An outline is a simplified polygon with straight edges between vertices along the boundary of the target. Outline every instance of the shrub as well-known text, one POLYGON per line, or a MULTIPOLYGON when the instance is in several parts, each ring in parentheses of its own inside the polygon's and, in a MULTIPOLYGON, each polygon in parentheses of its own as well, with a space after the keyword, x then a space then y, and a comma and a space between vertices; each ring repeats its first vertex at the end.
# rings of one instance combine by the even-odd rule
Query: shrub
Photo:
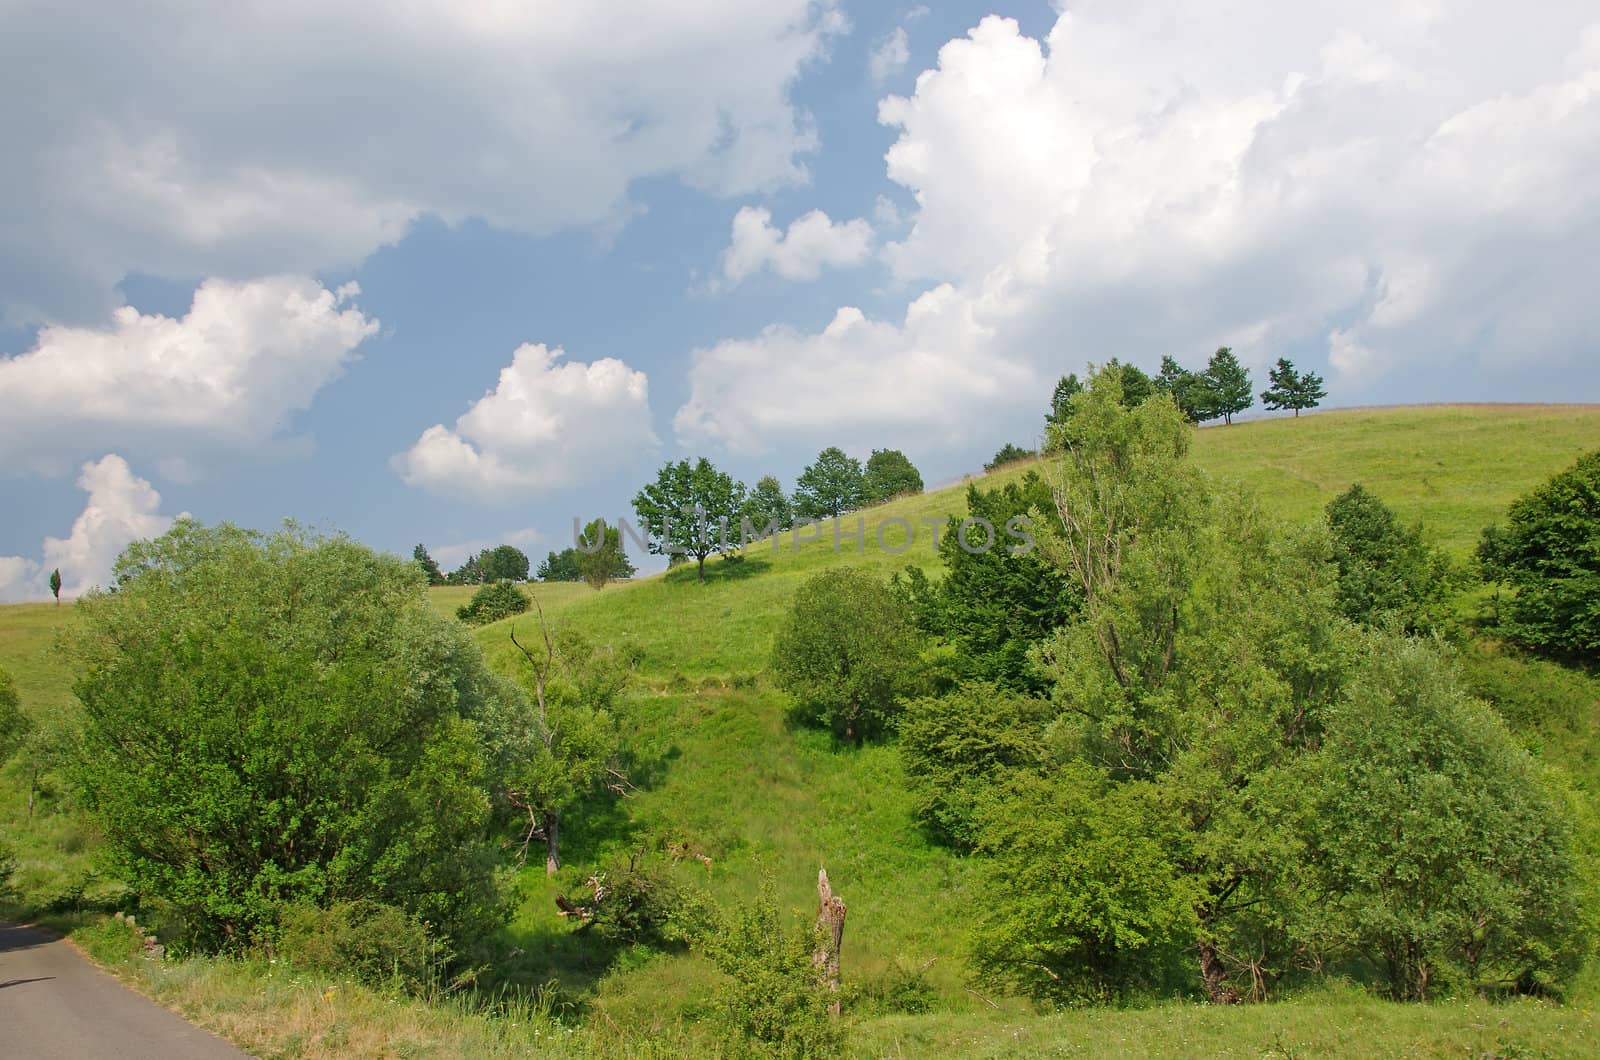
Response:
POLYGON ((1448 616, 1448 599, 1453 587, 1453 575, 1447 556, 1425 544, 1420 526, 1405 527, 1379 499, 1357 483, 1328 505, 1326 514, 1333 537, 1334 557, 1338 570, 1338 605, 1350 620, 1374 625, 1397 620, 1407 632, 1435 631, 1448 616))
POLYGON ((473 625, 482 625, 527 612, 530 607, 529 598, 510 580, 502 580, 484 586, 475 592, 469 603, 458 608, 457 615, 463 621, 473 625))
POLYGON ((706 953, 727 979, 715 1000, 717 1017, 727 1037, 740 1041, 754 1053, 783 1057, 822 1057, 836 1055, 842 1043, 842 1031, 827 1009, 834 996, 823 984, 812 962, 813 939, 809 932, 789 928, 783 923, 771 881, 766 881, 757 899, 722 917, 718 930, 707 936, 706 953))
POLYGON ((993 471, 1001 467, 1029 458, 1037 456, 1037 451, 1018 446, 1013 443, 1007 443, 996 452, 992 460, 984 464, 985 471, 993 471))
POLYGON ((1477 553, 1487 576, 1516 589, 1507 605, 1502 627, 1508 637, 1544 653, 1600 660, 1600 451, 1586 456, 1510 506, 1508 528, 1487 530, 1477 553))
POLYGON ((336 975, 347 975, 373 986, 394 984, 411 991, 429 984, 452 956, 447 945, 434 937, 424 924, 400 908, 369 900, 336 903, 326 908, 297 903, 284 908, 280 916, 277 952, 296 967, 336 975))
POLYGON ((919 639, 894 594, 877 577, 853 567, 828 569, 805 583, 797 593, 789 615, 774 641, 772 667, 780 686, 796 698, 795 715, 804 722, 829 727, 841 738, 860 741, 890 728, 903 696, 912 688, 919 639))
POLYGON ((1318 850, 1324 893, 1331 894, 1338 923, 1358 954, 1376 967, 1392 997, 1423 1001, 1444 985, 1497 989, 1547 990, 1572 973, 1583 950, 1578 921, 1578 873, 1567 816, 1532 760, 1490 708, 1465 694, 1454 671, 1431 645, 1388 635, 1375 635, 1343 701, 1330 709, 1321 760, 1318 850))
POLYGON ((281 903, 371 900, 399 906, 453 939, 476 937, 498 926, 502 917, 484 750, 488 723, 515 694, 489 672, 467 631, 433 611, 418 567, 343 539, 313 537, 291 530, 266 538, 230 527, 212 530, 183 519, 166 536, 130 547, 116 567, 118 590, 80 599, 78 642, 86 669, 75 690, 84 707, 84 730, 72 777, 106 838, 108 867, 138 893, 171 901, 200 948, 239 947, 274 921, 281 903))
POLYGON ((29 718, 22 712, 13 679, 4 668, 0 668, 0 766, 4 764, 24 743, 30 729, 29 718))

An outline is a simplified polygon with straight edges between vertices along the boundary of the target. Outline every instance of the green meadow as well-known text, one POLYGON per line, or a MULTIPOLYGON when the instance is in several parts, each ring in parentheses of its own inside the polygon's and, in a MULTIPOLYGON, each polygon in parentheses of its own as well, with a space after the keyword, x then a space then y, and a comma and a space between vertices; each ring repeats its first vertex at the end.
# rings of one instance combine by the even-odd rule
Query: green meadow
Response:
MULTIPOLYGON (((626 719, 633 735, 635 791, 572 816, 564 831, 564 873, 549 882, 540 865, 523 871, 520 910, 508 930, 514 956, 486 973, 485 989, 524 990, 551 981, 550 1010, 581 1030, 552 1051, 717 1055, 698 1023, 717 975, 700 957, 596 948, 555 915, 554 895, 649 837, 670 835, 711 858, 678 867, 722 900, 747 896, 767 877, 798 920, 814 913, 816 871, 823 866, 850 907, 843 956, 846 983, 861 997, 852 1015, 851 1048, 861 1055, 1480 1056, 1584 1056, 1600 1052, 1600 1033, 1590 1009, 1600 997, 1600 976, 1591 968, 1564 1004, 1524 1000, 1499 1006, 1475 999, 1406 1006, 1375 1000, 1356 987, 1334 986, 1269 1005, 1219 1009, 1178 998, 1141 1008, 1041 1013, 974 978, 962 942, 971 863, 925 837, 915 823, 893 746, 837 747, 827 735, 790 726, 784 699, 765 674, 774 631, 799 585, 824 566, 854 563, 886 574, 912 564, 937 574, 933 525, 965 511, 965 483, 862 511, 863 538, 785 534, 750 546, 741 560, 709 560, 703 585, 691 565, 593 590, 581 584, 528 585, 551 628, 576 631, 638 661, 626 719), (915 1016, 886 1014, 871 1003, 873 992, 909 970, 922 970, 933 989, 932 1012, 915 1016)), ((1362 483, 1458 558, 1467 558, 1482 528, 1502 518, 1509 502, 1600 443, 1600 406, 1442 406, 1338 411, 1201 429, 1195 434, 1195 459, 1214 479, 1245 485, 1285 521, 1309 520, 1352 483, 1362 483)), ((1571 774, 1586 798, 1600 797, 1596 732, 1600 695, 1587 675, 1481 651, 1464 660, 1477 687, 1504 692, 1504 713, 1531 746, 1571 774)), ((306 1001, 290 984, 250 987, 257 970, 213 960, 190 970, 125 968, 145 989, 266 1055, 340 1055, 311 1028, 289 1045, 273 1022, 306 1001)), ((0 774, 0 820, 17 851, 23 897, 37 907, 87 881, 89 890, 109 883, 92 877, 94 838, 45 796, 32 820, 25 809, 29 779, 17 762, 0 774)), ((30 604, 0 607, 0 663, 16 676, 25 709, 37 716, 73 709, 71 660, 56 643, 72 607, 30 604)), ((418 1003, 361 993, 366 1022, 392 1025, 390 1034, 364 1029, 369 1055, 507 1055, 516 1042, 483 1030, 481 1015, 417 1016, 418 1003)), ((512 675, 526 665, 509 636, 538 636, 533 612, 475 632, 492 666, 512 675)), ((435 605, 452 616, 471 588, 432 589, 435 605)), ((1025 475, 1030 460, 972 480, 986 487, 1025 475)), ((858 516, 841 520, 842 534, 855 533, 858 516)))

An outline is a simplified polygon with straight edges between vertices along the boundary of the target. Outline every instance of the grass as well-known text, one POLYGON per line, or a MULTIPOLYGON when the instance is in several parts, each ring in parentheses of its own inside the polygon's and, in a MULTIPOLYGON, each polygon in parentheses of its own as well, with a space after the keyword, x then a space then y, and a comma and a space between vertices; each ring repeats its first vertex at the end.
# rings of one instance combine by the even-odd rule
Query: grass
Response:
MULTIPOLYGON (((573 937, 551 902, 558 888, 649 834, 671 831, 712 856, 712 870, 694 869, 721 900, 749 895, 767 874, 798 921, 814 913, 816 869, 823 864, 851 908, 844 955, 847 979, 860 984, 900 966, 928 964, 937 1010, 929 1015, 856 1017, 852 1038, 860 1055, 1074 1055, 1108 1051, 1157 1055, 1587 1055, 1597 1044, 1587 1004, 1600 990, 1586 980, 1568 1005, 1451 1002, 1422 1006, 1392 1006, 1354 990, 1331 989, 1269 1006, 1222 1010, 1173 1001, 1140 1010, 1097 1010, 1040 1016, 1004 997, 997 1012, 975 994, 960 940, 971 862, 929 843, 915 825, 892 748, 839 749, 827 737, 787 725, 784 700, 763 676, 774 631, 800 583, 827 565, 850 562, 885 574, 912 563, 937 570, 929 523, 964 511, 965 484, 863 511, 864 539, 795 541, 789 534, 751 547, 741 562, 710 561, 701 585, 692 566, 595 590, 581 584, 530 585, 551 624, 631 652, 640 660, 626 721, 639 752, 638 791, 625 801, 571 817, 563 831, 569 872, 552 884, 541 869, 524 873, 525 900, 507 935, 513 951, 490 978, 527 987, 553 978, 583 1024, 583 1049, 604 1053, 717 1053, 699 1020, 717 975, 695 956, 601 951, 573 937)), ((1358 480, 1461 556, 1511 502, 1600 440, 1600 406, 1460 407, 1335 411, 1197 431, 1194 458, 1214 478, 1248 484, 1284 519, 1305 520, 1358 480)), ((493 1055, 512 1046, 468 1011, 412 1012, 407 1002, 351 990, 343 1047, 323 1046, 313 1018, 330 1019, 314 983, 295 985, 259 966, 205 960, 173 966, 137 962, 140 986, 265 1055, 493 1055), (389 1038, 349 1038, 388 1027, 389 1038), (291 1044, 282 1028, 305 1025, 291 1044)), ((1465 661, 1473 686, 1497 701, 1540 754, 1569 771, 1586 798, 1600 795, 1595 736, 1600 700, 1591 678, 1482 647, 1465 661)), ((50 644, 70 607, 0 607, 0 662, 17 676, 28 711, 70 709, 70 668, 50 644)), ((92 837, 55 834, 71 817, 50 813, 19 830, 28 871, 85 866, 92 837)), ((511 627, 530 633, 536 619, 526 616, 475 631, 492 665, 510 673, 525 665, 508 640, 511 627)), ((0 777, 0 813, 17 825, 16 766, 0 777)), ((448 615, 471 596, 471 586, 433 589, 432 602, 448 615)), ((1033 465, 1023 461, 985 478, 984 486, 1019 478, 1033 465)), ((854 515, 842 521, 842 535, 858 529, 854 515)))

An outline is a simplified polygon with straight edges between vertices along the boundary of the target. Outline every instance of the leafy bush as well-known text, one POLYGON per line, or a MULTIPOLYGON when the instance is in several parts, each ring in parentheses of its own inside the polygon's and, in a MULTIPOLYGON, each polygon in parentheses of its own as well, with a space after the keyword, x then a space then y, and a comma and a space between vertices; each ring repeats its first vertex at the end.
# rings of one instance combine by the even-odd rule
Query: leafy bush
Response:
POLYGON ((1338 605, 1350 620, 1374 625, 1397 620, 1407 632, 1427 632, 1440 628, 1448 614, 1448 601, 1455 579, 1447 556, 1424 543, 1420 525, 1406 528, 1378 498, 1357 484, 1327 505, 1327 518, 1333 537, 1335 563, 1338 568, 1338 605))
POLYGON ((898 959, 886 970, 865 980, 854 993, 860 998, 865 1009, 887 1014, 919 1015, 932 1011, 938 999, 938 991, 925 975, 932 961, 916 966, 898 959))
POLYGON ((1322 788, 1318 806, 1320 870, 1343 934, 1384 979, 1392 997, 1422 1001, 1448 985, 1489 989, 1549 990, 1574 971, 1585 947, 1579 936, 1578 875, 1567 818, 1529 754, 1518 745, 1494 711, 1465 694, 1453 669, 1426 643, 1375 635, 1343 701, 1330 710, 1321 758, 1322 788))
POLYGON ((457 615, 461 620, 473 625, 482 625, 527 612, 530 607, 530 601, 523 591, 509 580, 501 580, 484 586, 475 592, 469 603, 458 608, 457 615))
POLYGON ((0 838, 0 909, 19 900, 20 895, 11 882, 16 869, 16 861, 14 851, 4 840, 0 838))
POLYGON ((1013 443, 1006 443, 996 453, 992 459, 984 465, 984 471, 993 471, 1006 465, 1037 456, 1037 451, 1018 446, 1013 443))
POLYGON ((592 931, 609 941, 625 945, 645 945, 660 948, 686 945, 703 937, 711 926, 709 901, 702 891, 685 885, 660 853, 643 848, 587 876, 577 897, 567 900, 567 911, 579 931, 592 931))
POLYGON ((827 1009, 834 996, 822 982, 812 962, 813 941, 810 933, 785 926, 772 885, 768 880, 754 902, 742 905, 722 918, 718 929, 706 937, 706 954, 727 978, 715 1001, 717 1018, 726 1035, 757 1054, 780 1057, 823 1057, 836 1055, 842 1043, 842 1030, 827 1009))
POLYGON ((370 985, 396 984, 410 991, 428 985, 452 956, 447 945, 433 936, 425 925, 402 909, 367 899, 348 902, 338 902, 326 908, 305 904, 288 905, 280 914, 277 952, 296 967, 337 975, 348 975, 370 985))
POLYGON ((486 670, 479 649, 465 629, 433 612, 418 567, 338 537, 313 537, 290 529, 268 538, 230 527, 208 529, 182 519, 166 536, 131 546, 117 564, 117 590, 80 599, 78 643, 86 668, 75 689, 85 711, 81 755, 71 772, 86 805, 104 832, 110 868, 135 891, 172 902, 201 948, 238 947, 273 921, 282 902, 331 903, 367 899, 399 906, 454 940, 481 936, 502 920, 483 741, 493 736, 486 726, 516 694, 486 670))
POLYGON ((0 766, 4 764, 23 744, 30 730, 29 719, 21 709, 13 678, 4 668, 0 668, 0 766))
POLYGON ((873 450, 866 464, 862 484, 862 502, 869 505, 879 503, 899 496, 922 493, 924 485, 920 474, 904 453, 897 449, 873 450))
POLYGON ((1508 637, 1542 652, 1592 660, 1600 659, 1600 452, 1590 454, 1510 506, 1508 528, 1487 530, 1477 555, 1488 579, 1511 585, 1515 590, 1501 627, 1508 637))
POLYGON ((969 848, 976 840, 974 816, 981 794, 1002 781, 1005 770, 1041 766, 1046 756, 1044 729, 1053 712, 1049 703, 983 683, 967 684, 945 698, 923 697, 909 703, 899 728, 898 746, 915 800, 916 815, 938 838, 969 848))
POLYGON ((780 686, 796 698, 796 717, 807 723, 827 726, 844 739, 861 740, 888 730, 898 712, 902 698, 912 688, 919 639, 898 600, 885 583, 869 573, 850 567, 835 567, 813 577, 798 590, 788 618, 775 637, 772 666, 780 686))

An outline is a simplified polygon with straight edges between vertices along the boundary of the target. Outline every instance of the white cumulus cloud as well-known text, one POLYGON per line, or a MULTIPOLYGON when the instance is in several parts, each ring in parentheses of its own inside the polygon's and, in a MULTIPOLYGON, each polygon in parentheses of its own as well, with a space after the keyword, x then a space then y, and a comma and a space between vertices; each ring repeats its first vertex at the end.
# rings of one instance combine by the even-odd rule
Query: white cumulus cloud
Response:
POLYGON ((897 27, 870 53, 868 64, 869 72, 873 80, 879 82, 883 81, 904 69, 910 60, 908 36, 904 27, 897 27))
POLYGON ((49 595, 47 580, 53 569, 62 572, 62 598, 75 597, 95 587, 108 587, 114 562, 128 544, 167 532, 175 518, 160 513, 161 497, 148 481, 135 475, 121 455, 111 454, 83 465, 77 483, 88 495, 86 504, 65 538, 45 537, 40 561, 18 556, 0 557, 0 600, 41 599, 49 595))
POLYGON ((33 350, 0 360, 0 403, 7 411, 0 423, 0 461, 42 472, 59 471, 91 451, 132 447, 166 460, 220 446, 236 449, 261 445, 277 437, 294 413, 306 409, 319 389, 334 378, 379 324, 349 303, 359 290, 352 284, 332 292, 306 277, 283 276, 238 283, 210 279, 199 287, 185 316, 176 319, 121 307, 106 327, 47 327, 40 332, 33 350))
POLYGON ((815 280, 826 267, 848 267, 864 263, 871 255, 873 236, 871 225, 863 219, 835 223, 823 211, 813 210, 794 220, 785 231, 773 225, 770 210, 757 207, 744 207, 739 210, 732 223, 731 243, 722 256, 722 277, 727 287, 736 286, 750 276, 769 268, 783 278, 793 280, 815 280))
POLYGON ((352 0, 204 5, 85 3, 6 5, 4 62, 0 62, 0 142, 6 143, 6 191, 0 205, 0 320, 22 323, 96 320, 115 306, 115 286, 127 274, 240 278, 347 267, 400 237, 418 215, 483 219, 497 227, 537 235, 568 227, 616 225, 633 213, 628 189, 638 179, 666 176, 719 196, 748 194, 806 179, 804 157, 818 145, 812 122, 788 97, 792 83, 848 25, 831 0, 773 0, 758 4, 688 0, 668 5, 642 0, 565 4, 352 0))
MULTIPOLYGON (((1087 0, 1069 5, 1043 40, 1026 37, 1013 20, 991 17, 945 45, 909 95, 882 99, 879 120, 897 132, 885 172, 916 199, 909 232, 882 252, 902 284, 934 285, 941 311, 914 324, 917 298, 904 324, 868 321, 812 334, 779 327, 695 353, 690 396, 675 420, 680 437, 753 447, 763 431, 870 432, 872 418, 919 418, 926 431, 1005 406, 906 376, 910 359, 982 378, 977 364, 1042 379, 1114 356, 1153 368, 1164 352, 1194 365, 1225 343, 1258 368, 1287 352, 1318 368, 1328 363, 1334 401, 1427 400, 1466 382, 1482 393, 1551 398, 1600 387, 1592 346, 1600 315, 1587 278, 1600 241, 1600 16, 1590 3, 1562 0, 1528 10, 1345 0, 1308 9, 1259 0, 1176 8, 1156 0, 1087 0), (884 407, 910 386, 909 410, 884 407)), ((1044 397, 1031 394, 1029 417, 1001 427, 1012 436, 1034 428, 1044 397)))
POLYGON ((394 467, 410 486, 478 500, 508 502, 572 485, 582 479, 612 471, 653 455, 659 444, 652 427, 646 374, 610 357, 588 363, 563 361, 564 351, 539 344, 523 344, 501 372, 496 387, 472 405, 449 429, 440 423, 425 430, 411 449, 394 457, 394 467))

